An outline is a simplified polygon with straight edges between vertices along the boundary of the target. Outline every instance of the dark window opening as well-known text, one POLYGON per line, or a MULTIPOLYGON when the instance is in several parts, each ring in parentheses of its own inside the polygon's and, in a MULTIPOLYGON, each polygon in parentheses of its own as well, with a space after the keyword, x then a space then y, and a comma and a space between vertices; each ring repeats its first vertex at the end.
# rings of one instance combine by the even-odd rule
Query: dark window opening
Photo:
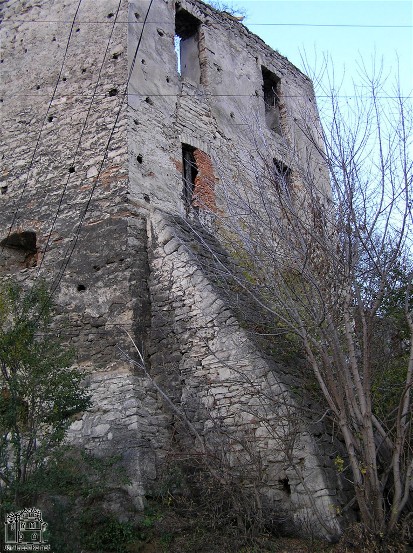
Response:
POLYGON ((201 73, 199 55, 199 35, 200 21, 188 12, 182 9, 178 3, 176 6, 175 29, 175 37, 174 41, 177 58, 177 67, 181 77, 189 80, 194 83, 199 84, 201 80, 201 73))
POLYGON ((289 192, 291 187, 291 169, 280 161, 274 159, 274 179, 275 187, 278 192, 289 192))
POLYGON ((188 213, 190 207, 192 203, 195 186, 195 181, 198 174, 198 169, 195 158, 194 154, 195 148, 185 144, 184 143, 182 147, 183 169, 183 195, 186 212, 188 213))
POLYGON ((284 478, 279 480, 279 482, 282 486, 283 491, 289 496, 291 495, 291 488, 288 477, 286 477, 284 478))
POLYGON ((10 248, 21 250, 32 253, 36 251, 36 233, 32 231, 22 231, 24 232, 10 234, 9 236, 0 242, 0 246, 10 248))
POLYGON ((262 66, 263 87, 265 110, 265 117, 268 128, 281 135, 280 112, 279 100, 280 86, 280 79, 274 74, 262 66))
POLYGON ((36 233, 33 231, 24 231, 12 233, 0 242, 0 247, 2 256, 2 268, 5 272, 9 272, 13 270, 19 270, 36 266, 37 264, 37 254, 36 233))

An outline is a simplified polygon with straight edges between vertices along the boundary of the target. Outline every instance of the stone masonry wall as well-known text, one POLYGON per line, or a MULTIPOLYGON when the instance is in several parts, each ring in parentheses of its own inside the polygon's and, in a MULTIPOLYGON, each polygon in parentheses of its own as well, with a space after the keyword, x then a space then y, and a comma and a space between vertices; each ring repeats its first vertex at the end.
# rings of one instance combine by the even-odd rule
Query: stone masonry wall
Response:
MULTIPOLYGON (((269 359, 259 350, 236 318, 218 283, 204 270, 204 263, 214 264, 207 250, 193 240, 190 229, 184 230, 177 221, 157 215, 153 220, 153 248, 150 285, 153 310, 152 330, 153 336, 149 357, 153 375, 172 400, 185 414, 185 419, 195 426, 205 445, 219 454, 224 444, 221 469, 223 474, 231 473, 234 478, 233 485, 251 487, 265 498, 269 518, 283 519, 284 529, 312 531, 330 538, 339 531, 336 513, 344 497, 340 492, 340 484, 330 464, 328 440, 318 444, 310 434, 311 420, 296 403, 282 374, 289 369, 277 360, 269 359)), ((200 451, 193 432, 184 438, 184 448, 188 453, 200 451)))
MULTIPOLYGON (((252 185, 251 164, 277 159, 289 165, 291 151, 318 169, 316 155, 309 151, 299 123, 303 116, 319 125, 312 87, 308 78, 229 15, 217 12, 198 0, 98 0, 10 0, 2 3, 3 18, 1 53, 2 119, 0 206, 1 276, 17 278, 29 287, 37 278, 45 278, 60 309, 58 329, 78 350, 78 364, 87 372, 93 395, 93 408, 71 426, 70 440, 99 454, 120 453, 131 483, 124 491, 141 510, 146 494, 160 477, 159 469, 171 445, 174 415, 159 393, 158 385, 186 416, 208 448, 227 451, 224 461, 232 471, 248 473, 248 486, 258 490, 273 517, 286 517, 292 529, 312 527, 316 533, 331 536, 337 532, 336 506, 341 502, 340 485, 331 466, 331 436, 318 428, 321 440, 313 438, 311 420, 300 420, 287 368, 268 356, 250 337, 217 284, 202 245, 183 225, 182 220, 208 219, 205 208, 221 214, 223 183, 242 177, 252 185), (199 20, 194 59, 200 66, 180 76, 174 44, 176 8, 199 20), (268 128, 264 100, 263 67, 278 79, 280 133, 268 128), (183 180, 183 145, 192 148, 197 170, 191 202, 185 200, 183 180), (145 358, 147 373, 125 360, 125 354, 138 359, 124 330, 130 332, 145 358)), ((198 447, 189 432, 179 438, 191 453, 198 447)), ((327 186, 324 171, 318 171, 320 187, 327 186)))
MULTIPOLYGON (((175 24, 175 1, 149 3, 145 0, 138 3, 131 2, 129 21, 134 20, 129 38, 132 43, 142 30, 142 39, 138 58, 129 84, 129 169, 132 197, 137 201, 144 200, 159 209, 184 214, 182 174, 179 169, 182 158, 182 144, 187 144, 207 154, 215 162, 214 174, 222 183, 246 172, 254 161, 279 159, 289 166, 297 159, 313 168, 320 188, 327 186, 328 181, 324 170, 320 170, 320 158, 314 150, 310 151, 308 143, 301 129, 305 121, 311 121, 316 130, 319 124, 312 82, 279 53, 272 50, 242 25, 228 15, 219 13, 197 0, 181 0, 179 7, 197 18, 200 24, 198 44, 201 73, 200 83, 178 73, 177 54, 174 48, 175 24), (275 132, 266 126, 262 67, 279 77, 278 95, 282 134, 275 132), (150 6, 150 11, 144 24, 150 6)), ((215 193, 220 196, 219 181, 215 193)))
POLYGON ((0 146, 2 164, 0 206, 0 263, 4 277, 13 276, 29 287, 37 278, 44 278, 60 308, 56 331, 76 349, 78 365, 84 369, 93 392, 93 409, 72 425, 70 439, 99 454, 120 454, 131 482, 128 491, 136 506, 143 508, 143 482, 154 477, 153 441, 162 441, 163 416, 156 394, 143 376, 135 373, 130 364, 121 358, 119 347, 132 355, 133 351, 123 329, 130 331, 139 344, 146 343, 150 318, 150 308, 147 284, 148 272, 146 222, 128 203, 129 176, 128 171, 126 100, 128 63, 127 32, 128 2, 115 0, 53 1, 19 0, 2 3, 1 79, 2 139, 0 146), (34 237, 34 252, 14 247, 26 236, 34 237))

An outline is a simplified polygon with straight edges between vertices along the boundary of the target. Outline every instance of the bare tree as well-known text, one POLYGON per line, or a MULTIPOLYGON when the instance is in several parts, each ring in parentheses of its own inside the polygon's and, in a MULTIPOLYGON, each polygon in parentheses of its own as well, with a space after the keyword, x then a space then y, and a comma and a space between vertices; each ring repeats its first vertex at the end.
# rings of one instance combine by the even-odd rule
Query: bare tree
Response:
POLYGON ((225 12, 236 19, 242 21, 246 15, 246 11, 242 8, 234 6, 232 2, 224 2, 220 0, 213 0, 209 3, 212 7, 219 11, 225 12))
MULTIPOLYGON (((266 525, 291 525, 291 513, 279 506, 275 509, 263 504, 263 490, 265 479, 263 473, 262 452, 257 445, 257 439, 253 425, 247 430, 235 432, 227 427, 225 420, 226 415, 204 405, 196 408, 202 410, 203 418, 208 421, 208 430, 201 430, 198 423, 192 421, 186 403, 172 398, 147 367, 144 357, 130 333, 124 329, 136 353, 136 359, 119 347, 122 357, 137 370, 145 375, 156 390, 174 419, 174 426, 183 441, 180 447, 176 435, 170 451, 172 462, 168 458, 163 460, 164 470, 175 469, 181 464, 191 467, 186 477, 190 479, 190 473, 196 468, 198 484, 205 487, 202 491, 202 510, 211 508, 207 500, 209 495, 223 523, 232 524, 235 517, 239 531, 254 538, 266 525), (223 505, 227 505, 230 522, 222 518, 224 510, 223 505)), ((298 440, 298 412, 272 375, 267 375, 264 387, 255 382, 244 372, 235 370, 217 356, 216 360, 229 370, 233 370, 233 378, 227 381, 234 387, 239 382, 248 395, 256 400, 254 405, 249 404, 237 411, 238 416, 258 419, 261 427, 276 445, 281 465, 295 471, 300 482, 310 496, 303 476, 293 460, 293 451, 298 440)), ((314 510, 319 524, 328 535, 332 532, 331 521, 323 520, 314 505, 314 510)), ((308 531, 312 536, 315 530, 309 520, 302 520, 308 523, 308 531)), ((289 485, 284 473, 285 486, 289 485)), ((193 497, 189 501, 195 505, 193 497)))
MULTIPOLYGON (((412 109, 411 98, 403 97, 397 86, 388 94, 382 70, 371 76, 361 65, 360 78, 344 99, 339 90, 330 87, 321 130, 315 109, 298 102, 295 107, 299 111, 284 116, 292 122, 275 157, 267 132, 251 131, 249 149, 255 150, 251 159, 234 158, 232 164, 222 164, 218 155, 215 159, 220 181, 217 193, 219 207, 215 213, 215 227, 242 269, 237 274, 217 260, 223 271, 231 271, 235 281, 288 332, 298 337, 315 378, 345 443, 354 491, 362 522, 374 534, 392 532, 411 499, 413 468, 412 420, 413 350, 412 229, 412 109), (405 325, 403 365, 392 394, 393 411, 384 413, 374 403, 374 390, 382 369, 373 350, 379 327, 386 323, 386 306, 390 298, 403 294, 403 301, 399 305, 405 325), (236 165, 244 167, 236 177, 232 168, 236 165)), ((390 342, 387 355, 392 355, 390 342)))

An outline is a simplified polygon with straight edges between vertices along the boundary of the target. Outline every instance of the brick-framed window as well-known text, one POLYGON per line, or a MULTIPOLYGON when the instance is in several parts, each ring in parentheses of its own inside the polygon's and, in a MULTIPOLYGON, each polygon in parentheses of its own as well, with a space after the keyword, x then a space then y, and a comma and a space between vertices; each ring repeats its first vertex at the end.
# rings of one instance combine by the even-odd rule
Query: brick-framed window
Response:
POLYGON ((212 212, 216 211, 215 185, 217 180, 214 174, 213 163, 209 155, 200 149, 194 147, 184 143, 182 146, 182 166, 183 188, 183 198, 185 209, 188 214, 190 210, 197 212, 201 209, 212 212))
POLYGON ((195 148, 187 144, 182 144, 183 177, 183 197, 186 211, 188 212, 189 209, 192 205, 195 187, 196 178, 198 174, 198 169, 195 158, 194 154, 195 148))

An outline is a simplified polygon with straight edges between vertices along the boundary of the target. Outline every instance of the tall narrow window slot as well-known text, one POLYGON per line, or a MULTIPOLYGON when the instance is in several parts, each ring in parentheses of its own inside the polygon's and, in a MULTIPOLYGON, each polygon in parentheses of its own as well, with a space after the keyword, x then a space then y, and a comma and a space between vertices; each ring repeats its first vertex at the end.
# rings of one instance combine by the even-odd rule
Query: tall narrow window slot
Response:
POLYGON ((263 87, 265 108, 265 117, 268 128, 281 135, 280 112, 279 100, 280 84, 280 79, 274 74, 262 66, 263 87))
POLYGON ((177 56, 177 67, 181 77, 186 79, 195 84, 199 84, 201 80, 201 73, 199 57, 199 35, 200 21, 188 12, 181 8, 178 2, 176 5, 175 30, 175 49, 177 56))
POLYGON ((183 195, 186 212, 188 212, 192 204, 195 186, 195 181, 198 174, 198 170, 194 154, 195 148, 183 143, 182 147, 183 169, 183 195))

